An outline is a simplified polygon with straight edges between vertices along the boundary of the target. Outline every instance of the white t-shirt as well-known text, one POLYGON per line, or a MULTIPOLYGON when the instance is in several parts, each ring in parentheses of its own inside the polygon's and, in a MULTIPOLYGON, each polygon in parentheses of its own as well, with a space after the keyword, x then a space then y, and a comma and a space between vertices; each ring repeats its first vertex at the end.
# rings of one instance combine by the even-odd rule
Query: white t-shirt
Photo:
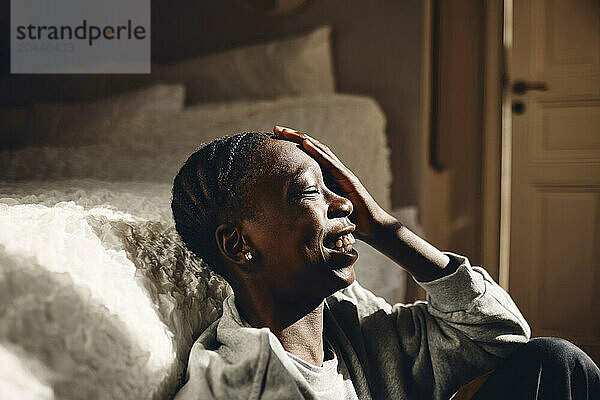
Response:
POLYGON ((330 343, 326 342, 328 346, 332 349, 334 354, 333 358, 324 361, 321 367, 313 365, 294 355, 286 351, 286 353, 301 374, 306 380, 313 391, 318 395, 319 399, 326 400, 358 400, 358 398, 346 366, 342 358, 338 358, 334 347, 330 343))

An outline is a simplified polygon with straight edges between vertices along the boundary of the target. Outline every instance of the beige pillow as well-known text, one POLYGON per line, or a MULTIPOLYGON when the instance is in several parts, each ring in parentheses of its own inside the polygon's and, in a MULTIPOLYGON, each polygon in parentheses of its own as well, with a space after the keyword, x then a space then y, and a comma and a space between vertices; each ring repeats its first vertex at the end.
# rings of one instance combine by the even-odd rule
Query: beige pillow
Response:
POLYGON ((185 89, 181 84, 160 84, 89 103, 59 103, 37 104, 27 110, 27 116, 21 138, 10 138, 24 145, 73 145, 90 144, 100 142, 102 138, 92 137, 85 134, 90 127, 108 123, 115 119, 134 116, 138 114, 148 114, 181 111, 184 105, 185 89))
POLYGON ((335 85, 330 38, 331 34, 331 26, 324 25, 307 34, 283 40, 243 47, 201 56, 170 65, 153 65, 153 73, 160 81, 185 83, 186 89, 186 102, 190 104, 202 102, 216 102, 237 99, 263 99, 297 95, 327 94, 335 92, 335 85))

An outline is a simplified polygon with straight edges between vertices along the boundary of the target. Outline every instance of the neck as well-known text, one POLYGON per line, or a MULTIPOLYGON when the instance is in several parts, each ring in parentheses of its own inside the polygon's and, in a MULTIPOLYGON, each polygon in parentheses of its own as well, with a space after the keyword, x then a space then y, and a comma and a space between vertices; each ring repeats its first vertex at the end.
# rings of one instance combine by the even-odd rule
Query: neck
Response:
POLYGON ((274 296, 270 298, 265 296, 250 296, 244 291, 235 291, 236 306, 241 316, 253 327, 268 327, 279 340, 286 351, 314 365, 321 366, 324 360, 323 341, 323 320, 324 300, 303 303, 294 301, 283 300, 274 296))
POLYGON ((292 324, 278 332, 273 332, 280 341, 285 350, 294 355, 316 366, 321 366, 324 360, 323 339, 323 312, 324 304, 322 301, 316 308, 292 324))

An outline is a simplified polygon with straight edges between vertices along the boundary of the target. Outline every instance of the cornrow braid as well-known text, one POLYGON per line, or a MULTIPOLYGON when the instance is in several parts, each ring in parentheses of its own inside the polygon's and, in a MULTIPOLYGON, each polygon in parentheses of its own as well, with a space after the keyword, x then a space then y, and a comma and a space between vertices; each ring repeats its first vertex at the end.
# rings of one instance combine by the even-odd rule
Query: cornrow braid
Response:
POLYGON ((214 234, 217 227, 226 221, 233 222, 245 217, 251 217, 252 207, 248 207, 247 185, 257 173, 248 167, 251 156, 266 139, 273 134, 254 132, 244 132, 217 139, 203 146, 191 155, 183 165, 174 179, 171 206, 177 232, 190 251, 203 258, 214 271, 227 278, 223 260, 217 246, 214 234))

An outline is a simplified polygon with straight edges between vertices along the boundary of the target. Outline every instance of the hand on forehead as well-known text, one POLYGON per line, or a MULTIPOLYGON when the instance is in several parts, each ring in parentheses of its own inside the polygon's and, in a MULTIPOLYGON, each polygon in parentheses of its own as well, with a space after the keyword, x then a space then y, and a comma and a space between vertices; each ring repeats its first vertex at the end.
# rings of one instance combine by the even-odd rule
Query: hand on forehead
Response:
POLYGON ((264 143, 261 149, 261 156, 259 160, 260 167, 265 168, 265 172, 270 172, 278 175, 282 174, 286 175, 290 174, 292 175, 300 169, 309 167, 318 170, 319 166, 318 162, 305 151, 300 144, 280 138, 272 138, 264 143))

